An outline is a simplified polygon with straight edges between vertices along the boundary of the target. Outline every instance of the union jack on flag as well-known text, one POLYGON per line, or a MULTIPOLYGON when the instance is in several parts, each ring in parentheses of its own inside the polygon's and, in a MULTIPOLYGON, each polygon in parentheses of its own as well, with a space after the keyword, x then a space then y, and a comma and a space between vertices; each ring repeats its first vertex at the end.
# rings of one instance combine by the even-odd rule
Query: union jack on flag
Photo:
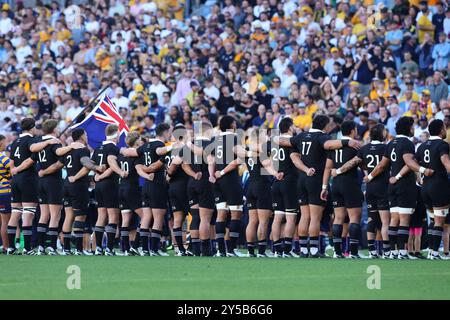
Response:
POLYGON ((105 91, 100 98, 98 103, 93 109, 85 118, 83 121, 71 127, 71 129, 82 128, 86 131, 88 138, 88 142, 91 147, 94 148, 98 147, 102 142, 106 140, 105 129, 110 124, 114 124, 118 125, 119 129, 118 133, 120 138, 118 145, 119 147, 125 146, 125 141, 126 135, 129 129, 125 121, 118 112, 116 107, 105 91))

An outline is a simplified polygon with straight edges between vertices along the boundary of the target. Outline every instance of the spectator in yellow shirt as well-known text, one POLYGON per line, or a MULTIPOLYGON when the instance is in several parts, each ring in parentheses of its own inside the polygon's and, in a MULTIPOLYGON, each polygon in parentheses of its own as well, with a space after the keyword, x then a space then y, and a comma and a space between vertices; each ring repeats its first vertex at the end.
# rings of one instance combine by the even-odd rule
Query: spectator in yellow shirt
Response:
POLYGON ((303 130, 308 131, 312 124, 312 117, 311 115, 307 113, 306 107, 304 103, 300 103, 297 110, 298 114, 293 120, 295 126, 303 130))

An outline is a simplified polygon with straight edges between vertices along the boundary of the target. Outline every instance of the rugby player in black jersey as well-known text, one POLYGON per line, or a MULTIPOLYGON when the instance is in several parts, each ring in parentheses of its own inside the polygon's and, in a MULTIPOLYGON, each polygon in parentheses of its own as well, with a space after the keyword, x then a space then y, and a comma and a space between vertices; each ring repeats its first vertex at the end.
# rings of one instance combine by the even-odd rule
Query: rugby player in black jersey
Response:
POLYGON ((448 176, 450 172, 449 145, 444 139, 446 138, 446 129, 443 120, 433 120, 428 127, 430 138, 425 142, 421 144, 416 152, 416 158, 422 167, 432 169, 435 174, 423 177, 422 196, 425 204, 428 210, 431 211, 434 217, 434 224, 432 234, 432 251, 429 258, 433 260, 440 260, 444 258, 439 255, 439 249, 442 239, 444 224, 449 211, 450 199, 450 186, 448 176))
MULTIPOLYGON (((342 251, 342 238, 344 221, 347 215, 349 216, 350 258, 357 259, 361 258, 358 253, 359 241, 361 233, 361 229, 360 225, 363 197, 361 189, 361 184, 358 177, 358 168, 355 167, 343 173, 340 172, 339 168, 348 161, 354 158, 359 151, 347 145, 341 148, 329 152, 323 179, 323 186, 328 185, 329 180, 332 168, 340 173, 339 175, 335 174, 331 191, 331 196, 334 209, 334 220, 332 228, 334 248, 335 247, 334 258, 344 258, 342 251)), ((357 129, 355 121, 344 121, 341 126, 342 140, 351 140, 355 138, 357 134, 357 129)), ((323 189, 320 197, 325 201, 327 198, 327 189, 323 189)))
MULTIPOLYGON (((367 184, 366 192, 365 196, 368 210, 367 235, 369 254, 370 259, 379 257, 375 247, 376 230, 381 230, 383 242, 383 257, 389 257, 390 253, 390 244, 388 234, 388 230, 390 217, 387 187, 389 183, 389 176, 387 170, 367 184)), ((354 158, 348 161, 339 168, 332 170, 332 176, 335 177, 342 174, 359 165, 369 174, 381 160, 387 147, 384 143, 386 136, 386 130, 383 124, 378 124, 370 129, 370 142, 362 147, 354 158)))
POLYGON ((389 203, 391 216, 389 228, 389 236, 391 248, 391 259, 408 259, 410 258, 405 248, 409 235, 409 224, 410 216, 413 212, 416 206, 417 199, 416 176, 413 171, 420 172, 427 176, 431 176, 434 170, 421 167, 414 159, 414 144, 409 138, 413 136, 414 128, 414 120, 410 117, 401 117, 396 124, 396 131, 397 135, 388 145, 381 161, 367 177, 365 180, 370 182, 387 168, 390 167, 389 203), (394 249, 397 244, 397 250, 394 249))
MULTIPOLYGON (((298 201, 296 189, 297 181, 297 170, 294 164, 294 157, 298 156, 293 147, 284 147, 277 144, 271 141, 268 145, 273 168, 283 176, 276 176, 277 180, 272 184, 272 199, 274 214, 274 218, 272 226, 272 238, 275 251, 274 257, 293 257, 292 250, 292 240, 295 230, 295 224, 298 212, 298 201), (282 232, 282 225, 285 221, 284 232, 282 232)), ((280 139, 290 139, 295 131, 292 118, 283 118, 279 124, 280 134, 280 139)))
MULTIPOLYGON (((184 256, 188 254, 183 244, 183 231, 182 229, 184 221, 189 212, 189 201, 187 192, 189 177, 199 180, 201 177, 201 172, 195 173, 189 165, 189 157, 184 156, 190 154, 190 149, 183 144, 182 145, 174 147, 166 156, 167 173, 169 182, 169 200, 173 214, 173 236, 178 249, 176 255, 179 256, 184 256)), ((187 136, 186 128, 182 125, 176 125, 172 134, 175 140, 182 143, 186 142, 187 136)))
POLYGON ((272 213, 271 178, 270 174, 282 178, 283 174, 275 171, 271 165, 270 154, 267 145, 267 130, 253 129, 249 136, 248 148, 245 159, 246 166, 249 173, 247 192, 246 193, 246 204, 249 214, 249 221, 246 230, 246 236, 248 252, 248 257, 267 257, 266 253, 267 241, 267 235, 270 217, 272 213), (258 253, 255 255, 255 242, 258 238, 258 253), (265 158, 259 154, 266 150, 265 158))
POLYGON ((146 256, 168 256, 168 254, 160 250, 160 242, 165 215, 167 211, 168 199, 168 188, 165 175, 164 157, 172 150, 173 146, 164 146, 170 139, 171 136, 170 125, 163 123, 156 127, 156 138, 149 141, 136 149, 129 148, 121 151, 122 154, 128 157, 139 157, 139 161, 136 166, 136 170, 139 175, 145 179, 145 182, 142 191, 143 220, 141 220, 140 233, 140 237, 143 249, 141 255, 146 256), (148 243, 149 237, 151 238, 151 249, 148 243))
POLYGON ((71 132, 73 142, 71 145, 75 147, 65 154, 63 160, 67 175, 64 185, 64 201, 65 217, 62 229, 63 233, 63 248, 62 255, 72 255, 70 248, 72 230, 75 237, 76 250, 72 253, 75 255, 83 255, 83 238, 86 218, 88 213, 89 200, 89 182, 88 173, 92 170, 100 173, 105 170, 105 166, 97 166, 90 158, 90 152, 87 146, 87 135, 84 129, 78 128, 71 132))
MULTIPOLYGON (((130 222, 134 213, 143 218, 143 213, 141 195, 142 193, 139 184, 139 176, 136 170, 136 166, 138 163, 138 158, 134 157, 126 157, 120 154, 117 159, 121 169, 128 174, 119 180, 119 207, 121 212, 122 220, 121 228, 120 230, 123 253, 125 256, 132 255, 140 255, 138 249, 138 240, 132 248, 130 245, 130 222)), ((143 143, 137 131, 128 133, 125 141, 128 148, 138 149, 143 143)))
POLYGON ((245 158, 245 150, 238 139, 240 139, 236 133, 236 121, 232 116, 225 115, 220 120, 219 124, 220 130, 220 134, 214 137, 212 143, 214 147, 214 176, 210 178, 214 185, 214 193, 217 212, 216 227, 216 238, 218 245, 218 255, 237 256, 243 256, 236 248, 240 233, 243 202, 243 190, 238 170, 238 166, 242 162, 238 156, 245 158), (221 235, 225 235, 227 218, 230 211, 231 217, 229 228, 230 246, 225 249, 225 238, 221 235))
POLYGON ((50 245, 48 248, 48 255, 56 255, 56 248, 58 236, 58 228, 61 216, 61 212, 63 201, 63 188, 62 169, 63 165, 61 157, 73 148, 70 146, 63 147, 59 142, 54 144, 50 141, 56 139, 58 120, 49 119, 44 122, 42 126, 42 130, 44 134, 38 141, 30 146, 30 151, 34 152, 37 159, 38 166, 39 186, 38 188, 40 208, 40 216, 37 229, 38 247, 37 255, 41 255, 45 254, 45 242, 47 233, 50 240, 50 245))
POLYGON ((107 247, 104 254, 110 256, 115 255, 113 248, 119 220, 118 181, 119 176, 123 178, 127 176, 127 172, 121 170, 117 163, 117 158, 119 154, 119 149, 116 145, 119 139, 118 126, 113 124, 107 126, 105 130, 106 140, 98 147, 93 152, 92 159, 97 166, 105 166, 105 171, 101 173, 97 173, 94 177, 96 183, 95 190, 95 196, 97 203, 98 217, 94 228, 96 243, 95 255, 103 255, 103 250, 102 245, 104 232, 106 231, 107 237, 107 247), (108 224, 105 229, 106 222, 108 224))
MULTIPOLYGON (((214 162, 211 153, 212 148, 211 143, 212 127, 209 122, 202 122, 198 125, 200 130, 194 136, 193 141, 187 141, 186 145, 191 150, 190 154, 183 157, 184 161, 188 161, 192 170, 196 175, 190 175, 188 183, 188 194, 191 217, 190 230, 192 254, 196 256, 202 255, 207 256, 211 255, 211 243, 210 239, 211 221, 215 205, 214 202, 214 195, 212 182, 215 181, 214 176, 214 162)), ((216 236, 224 238, 224 232, 216 236)))
MULTIPOLYGON (((24 240, 24 249, 22 254, 27 255, 34 255, 35 253, 31 248, 32 227, 33 221, 38 201, 37 187, 38 183, 38 178, 35 166, 35 161, 30 150, 30 146, 35 142, 35 120, 31 118, 24 118, 21 122, 21 126, 22 132, 16 140, 12 143, 11 148, 10 165, 12 177, 11 192, 12 190, 12 208, 11 217, 8 223, 7 231, 9 243, 9 248, 7 248, 7 254, 16 254, 15 241, 15 237, 20 218, 22 220, 22 229, 24 240)), ((46 143, 58 143, 58 139, 51 139, 46 143)))
POLYGON ((330 121, 329 117, 325 115, 318 115, 313 118, 312 128, 307 132, 303 132, 289 139, 285 138, 280 138, 279 145, 286 146, 292 146, 296 148, 296 152, 300 154, 301 161, 296 162, 297 166, 300 171, 297 188, 301 214, 298 230, 301 252, 299 257, 323 257, 319 253, 318 246, 320 230, 320 225, 326 202, 320 198, 321 191, 329 186, 323 185, 322 184, 327 154, 327 150, 332 150, 341 148, 346 145, 359 149, 360 143, 354 140, 331 140, 331 137, 326 133, 329 127, 330 121), (309 236, 309 253, 308 250, 308 234, 309 236))

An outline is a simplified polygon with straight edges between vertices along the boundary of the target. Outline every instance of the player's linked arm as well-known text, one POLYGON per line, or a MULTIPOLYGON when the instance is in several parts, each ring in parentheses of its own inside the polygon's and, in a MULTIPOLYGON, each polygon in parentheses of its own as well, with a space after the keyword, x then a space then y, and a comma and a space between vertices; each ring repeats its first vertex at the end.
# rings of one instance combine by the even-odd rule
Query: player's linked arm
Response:
POLYGON ((356 166, 362 163, 362 159, 361 159, 357 156, 356 156, 345 163, 339 168, 334 171, 335 174, 331 174, 334 176, 336 176, 344 173, 350 170, 356 166))
POLYGON ((425 176, 429 176, 433 175, 434 171, 434 170, 426 168, 423 167, 419 165, 415 159, 413 154, 411 153, 406 153, 404 154, 403 155, 403 159, 405 163, 411 170, 415 172, 419 172, 425 175, 425 176))
POLYGON ((71 183, 72 183, 82 178, 88 174, 90 170, 89 168, 83 167, 83 168, 79 170, 75 176, 69 177, 68 178, 71 183))
POLYGON ((52 174, 63 168, 64 164, 59 161, 56 162, 45 169, 41 169, 38 174, 39 174, 40 178, 41 177, 52 174))
POLYGON ((382 159, 378 164, 367 177, 367 181, 369 181, 369 182, 374 178, 380 174, 387 168, 390 163, 390 159, 384 156, 383 157, 382 159))
POLYGON ((117 162, 117 157, 114 155, 108 155, 107 160, 109 166, 112 170, 114 172, 120 176, 121 178, 125 178, 126 177, 128 173, 120 168, 117 162))
POLYGON ((324 201, 326 201, 328 196, 328 190, 327 190, 330 177, 331 173, 331 171, 333 168, 334 167, 333 162, 331 159, 327 159, 326 162, 326 163, 323 176, 322 191, 321 190, 320 198, 324 201))
POLYGON ((55 150, 55 154, 60 157, 63 156, 69 152, 73 149, 72 146, 68 145, 70 146, 61 147, 55 150))
POLYGON ((30 150, 31 152, 36 153, 41 151, 46 147, 49 145, 54 144, 60 143, 60 141, 58 139, 54 138, 52 139, 50 139, 43 141, 35 143, 34 143, 30 146, 30 150))
POLYGON ((301 159, 300 153, 294 152, 290 154, 290 157, 295 167, 304 172, 309 176, 310 176, 314 175, 315 171, 314 168, 310 168, 305 165, 301 159))
POLYGON ((143 169, 145 168, 145 166, 141 164, 137 164, 135 167, 138 174, 140 176, 145 179, 150 180, 152 180, 150 174, 145 172, 143 169))
POLYGON ((282 180, 284 176, 285 175, 281 172, 277 172, 273 167, 271 159, 266 159, 261 162, 264 168, 269 174, 273 176, 278 180, 282 180))
POLYGON ((26 160, 22 162, 19 166, 15 167, 13 161, 11 161, 11 171, 12 175, 14 175, 21 172, 22 171, 27 169, 33 165, 34 164, 34 160, 30 158, 27 158, 26 160))
MULTIPOLYGON (((215 171, 214 175, 215 175, 216 178, 219 178, 228 173, 234 170, 242 164, 243 162, 239 157, 231 162, 221 171, 215 171)), ((215 168, 215 167, 216 166, 212 167, 215 168)))
POLYGON ((359 149, 361 146, 361 142, 360 142, 356 140, 353 139, 349 140, 327 140, 324 144, 323 146, 325 150, 333 150, 340 149, 348 145, 348 146, 353 148, 355 149, 359 149))
POLYGON ((201 172, 196 173, 196 172, 192 170, 191 166, 188 164, 183 162, 181 165, 181 167, 186 174, 194 178, 195 179, 199 180, 201 177, 201 172))
POLYGON ((148 166, 143 166, 142 169, 144 172, 148 174, 153 173, 159 170, 164 166, 164 162, 163 162, 160 160, 157 161, 148 166))
POLYGON ((93 160, 86 156, 81 158, 80 161, 83 166, 89 170, 100 172, 100 173, 104 171, 105 167, 103 166, 97 166, 93 160))
POLYGON ((445 154, 440 157, 442 163, 446 169, 447 173, 450 173, 450 158, 448 154, 445 154))

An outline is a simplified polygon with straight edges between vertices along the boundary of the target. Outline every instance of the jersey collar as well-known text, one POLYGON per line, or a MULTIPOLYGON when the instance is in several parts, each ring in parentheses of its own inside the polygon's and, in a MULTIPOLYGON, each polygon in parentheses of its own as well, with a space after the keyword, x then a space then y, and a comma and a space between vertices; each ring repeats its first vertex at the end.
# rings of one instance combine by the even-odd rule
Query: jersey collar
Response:
POLYGON ((226 131, 224 132, 220 132, 220 136, 228 135, 232 135, 235 133, 233 132, 226 131))
POLYGON ((343 136, 342 135, 341 140, 351 140, 352 138, 347 136, 343 136))
POLYGON ((49 135, 46 135, 42 136, 43 141, 44 140, 53 139, 56 137, 49 135))
POLYGON ((310 131, 308 132, 313 133, 317 132, 326 133, 324 131, 317 129, 312 128, 308 130, 310 131))
POLYGON ((406 139, 410 140, 410 137, 400 134, 395 137, 396 138, 408 138, 406 139))
POLYGON ((372 142, 371 140, 371 144, 375 144, 374 145, 378 144, 382 144, 382 142, 377 140, 373 140, 372 142))
POLYGON ((103 140, 102 145, 110 144, 114 144, 114 145, 116 144, 112 141, 108 140, 105 141, 104 142, 103 140))
POLYGON ((19 135, 20 139, 22 137, 28 136, 33 137, 33 135, 29 133, 23 133, 19 135))
POLYGON ((195 137, 195 140, 204 140, 209 141, 211 140, 207 137, 203 136, 199 136, 195 137))
POLYGON ((442 138, 438 136, 431 136, 430 135, 429 140, 442 140, 442 138))
POLYGON ((280 137, 285 138, 292 138, 292 135, 285 134, 281 134, 283 135, 280 135, 280 137))
POLYGON ((159 141, 163 143, 165 142, 160 139, 156 138, 153 139, 150 139, 149 142, 152 142, 159 141))

